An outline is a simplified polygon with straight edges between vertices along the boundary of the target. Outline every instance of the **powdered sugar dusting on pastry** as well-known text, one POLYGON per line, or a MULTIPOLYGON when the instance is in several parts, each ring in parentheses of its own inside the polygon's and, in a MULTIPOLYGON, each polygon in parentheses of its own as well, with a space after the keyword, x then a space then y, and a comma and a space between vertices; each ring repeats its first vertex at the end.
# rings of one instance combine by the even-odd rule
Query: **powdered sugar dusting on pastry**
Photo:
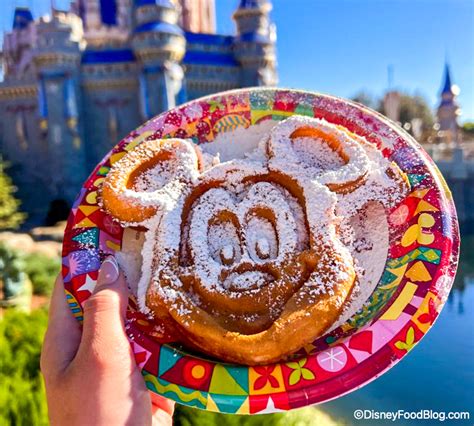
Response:
MULTIPOLYGON (((140 309, 149 313, 149 298, 159 298, 170 310, 183 327, 193 330, 196 305, 200 308, 203 324, 213 320, 220 324, 238 324, 249 329, 260 321, 263 330, 285 313, 289 305, 310 307, 322 294, 332 296, 331 303, 343 313, 333 327, 343 322, 354 313, 369 296, 380 277, 388 250, 388 229, 384 209, 397 203, 405 194, 406 185, 393 167, 374 146, 364 139, 323 120, 294 116, 277 124, 271 121, 266 124, 219 135, 214 142, 202 145, 206 155, 199 172, 188 160, 185 179, 173 175, 178 170, 176 166, 164 163, 148 170, 137 179, 133 188, 133 198, 151 206, 159 190, 167 202, 159 201, 156 215, 142 223, 148 228, 142 250, 143 264, 137 292, 140 309), (222 311, 207 317, 205 311, 211 300, 219 301, 222 311), (349 299, 350 291, 354 269, 358 284, 349 299), (243 306, 254 306, 249 312, 238 312, 240 299, 243 306)), ((192 157, 191 150, 184 149, 192 157)))
POLYGON ((175 167, 169 162, 161 162, 156 165, 140 174, 137 178, 133 185, 133 190, 136 192, 147 193, 155 191, 162 188, 169 182, 172 180, 176 173, 175 167))
POLYGON ((293 148, 299 163, 308 164, 315 170, 319 170, 321 174, 327 171, 332 171, 337 170, 344 165, 344 163, 339 155, 335 152, 322 140, 309 137, 297 137, 293 142, 293 148))

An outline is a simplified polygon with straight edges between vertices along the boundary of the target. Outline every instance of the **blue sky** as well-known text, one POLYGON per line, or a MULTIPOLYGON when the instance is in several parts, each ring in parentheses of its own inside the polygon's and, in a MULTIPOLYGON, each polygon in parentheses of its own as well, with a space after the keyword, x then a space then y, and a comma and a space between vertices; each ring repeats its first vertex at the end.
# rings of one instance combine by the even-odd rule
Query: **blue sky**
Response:
MULTIPOLYGON (((462 89, 459 99, 463 112, 461 121, 474 120, 474 0, 273 0, 272 18, 277 25, 280 86, 312 90, 347 97, 363 89, 379 97, 388 86, 387 67, 392 64, 394 72, 393 86, 411 93, 419 92, 427 98, 432 106, 436 106, 446 56, 451 66, 453 81, 462 89)), ((35 16, 48 11, 50 0, 2 0, 3 11, 0 15, 0 29, 10 28, 12 12, 15 5, 26 5, 33 8, 35 16)), ((218 31, 231 34, 234 30, 234 24, 230 17, 239 0, 216 0, 218 31)), ((66 7, 69 0, 55 0, 58 7, 66 7)))

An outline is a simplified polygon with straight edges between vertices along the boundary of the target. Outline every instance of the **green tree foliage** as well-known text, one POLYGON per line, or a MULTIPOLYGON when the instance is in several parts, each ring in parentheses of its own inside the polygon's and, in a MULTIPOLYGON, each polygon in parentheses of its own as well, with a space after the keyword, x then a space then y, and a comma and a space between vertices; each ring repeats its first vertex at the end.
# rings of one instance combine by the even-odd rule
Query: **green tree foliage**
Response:
POLYGON ((23 222, 26 216, 25 214, 19 211, 20 201, 15 198, 14 195, 16 188, 13 184, 10 177, 5 172, 5 164, 0 156, 0 230, 5 229, 17 229, 23 222))
MULTIPOLYGON (((418 94, 412 95, 405 93, 400 93, 399 118, 400 125, 420 142, 427 142, 434 134, 433 126, 435 121, 433 113, 428 103, 424 97, 418 94), (416 129, 418 119, 420 124, 419 129, 416 129)), ((352 100, 358 102, 383 114, 386 115, 383 98, 374 98, 369 92, 361 91, 352 97, 352 100)))
POLYGON ((9 299, 13 298, 21 293, 21 291, 25 284, 26 278, 24 271, 24 264, 21 257, 17 252, 2 244, 0 244, 0 280, 2 284, 4 298, 9 299))
POLYGON ((373 95, 368 92, 362 90, 358 92, 350 99, 352 100, 368 107, 376 110, 379 104, 379 102, 373 95))
POLYGON ((38 253, 32 253, 24 256, 24 260, 25 266, 24 271, 28 274, 33 286, 33 294, 40 295, 49 295, 51 294, 56 276, 60 272, 61 263, 59 258, 51 258, 38 253))
POLYGON ((3 283, 3 288, 6 298, 13 297, 19 293, 27 276, 30 280, 33 288, 33 294, 40 295, 50 295, 53 288, 55 279, 61 268, 61 263, 59 257, 52 258, 39 253, 30 253, 26 254, 20 253, 0 243, 0 279, 3 283))
POLYGON ((265 415, 249 416, 221 414, 213 413, 180 405, 176 405, 174 420, 174 426, 278 426, 334 426, 340 424, 332 419, 321 411, 313 407, 308 407, 284 413, 269 414, 265 415))
MULTIPOLYGON (((419 142, 423 143, 431 141, 435 133, 433 126, 435 122, 433 113, 428 103, 424 97, 418 94, 412 96, 412 95, 405 93, 400 93, 399 118, 399 124, 419 142)), ((378 111, 385 115, 383 100, 380 100, 378 111)))
POLYGON ((47 313, 43 310, 38 310, 28 314, 9 308, 0 323, 0 425, 32 426, 48 425, 44 388, 39 368, 39 364, 42 340, 47 324, 47 313))
POLYGON ((469 135, 474 136, 474 122, 467 122, 462 125, 462 129, 465 133, 469 135))
MULTIPOLYGON (((420 95, 414 95, 414 96, 404 93, 400 94, 400 113, 399 120, 403 127, 411 133, 412 133, 412 123, 414 119, 421 119, 422 123, 422 127, 421 129, 423 133, 432 131, 434 122, 434 118, 433 113, 428 103, 424 97, 420 95)), ((379 110, 384 113, 383 103, 381 102, 379 110)))
MULTIPOLYGON (((30 315, 10 308, 0 322, 0 425, 31 426, 42 426, 48 424, 47 409, 44 387, 39 368, 39 364, 42 341, 47 325, 47 312, 43 309, 34 311, 30 315)), ((179 426, 314 426, 333 426, 338 424, 319 410, 311 407, 284 413, 254 416, 242 416, 217 414, 182 406, 177 404, 174 417, 174 425, 179 426)))

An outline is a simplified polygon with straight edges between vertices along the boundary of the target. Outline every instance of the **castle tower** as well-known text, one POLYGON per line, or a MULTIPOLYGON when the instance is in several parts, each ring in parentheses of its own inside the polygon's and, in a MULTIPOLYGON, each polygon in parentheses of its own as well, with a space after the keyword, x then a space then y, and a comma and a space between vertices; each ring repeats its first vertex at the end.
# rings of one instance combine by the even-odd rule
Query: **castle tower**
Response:
POLYGON ((84 38, 89 46, 120 45, 126 42, 130 34, 132 20, 131 11, 132 0, 76 0, 72 5, 72 9, 82 19, 84 30, 84 38))
POLYGON ((30 60, 28 53, 33 41, 31 35, 32 31, 30 25, 33 21, 33 17, 31 11, 27 8, 17 7, 14 12, 12 28, 12 32, 5 35, 3 42, 3 70, 5 78, 18 77, 22 75, 26 72, 31 71, 30 60))
POLYGON ((440 132, 450 141, 457 141, 459 134, 459 127, 457 119, 460 114, 460 109, 455 98, 459 93, 458 87, 452 84, 449 66, 446 62, 444 73, 444 78, 441 93, 441 101, 438 107, 437 114, 440 132))
POLYGON ((213 34, 216 30, 215 5, 214 0, 178 0, 181 10, 179 21, 180 26, 186 31, 197 33, 213 34))
POLYGON ((247 86, 273 85, 277 84, 275 47, 276 37, 275 25, 271 23, 269 16, 272 6, 269 0, 241 0, 238 8, 233 15, 237 28, 237 35, 235 43, 235 54, 242 67, 242 85, 247 86))
POLYGON ((17 187, 23 210, 28 213, 28 225, 42 223, 50 206, 63 205, 65 215, 86 178, 85 174, 123 137, 146 120, 180 103, 213 93, 248 86, 276 84, 275 29, 269 18, 270 0, 233 0, 238 6, 234 16, 237 27, 237 35, 216 34, 215 29, 215 0, 72 0, 71 11, 61 11, 53 8, 46 18, 34 17, 28 8, 16 8, 11 30, 5 32, 0 57, 3 78, 0 82, 0 154, 11 164, 10 173, 17 187))
POLYGON ((184 92, 183 78, 185 73, 179 63, 185 54, 186 41, 182 29, 177 25, 178 17, 178 8, 171 0, 135 0, 135 26, 132 41, 132 47, 139 62, 140 72, 140 94, 141 108, 143 119, 147 119, 174 106, 183 100, 181 96, 184 92))
POLYGON ((54 12, 50 19, 41 18, 36 27, 36 42, 31 52, 32 58, 38 78, 37 83, 40 141, 45 151, 45 167, 49 169, 47 186, 53 199, 58 198, 71 202, 76 194, 76 189, 86 176, 84 170, 84 149, 82 141, 79 119, 80 102, 79 79, 81 53, 77 42, 72 40, 72 29, 65 14, 54 12))

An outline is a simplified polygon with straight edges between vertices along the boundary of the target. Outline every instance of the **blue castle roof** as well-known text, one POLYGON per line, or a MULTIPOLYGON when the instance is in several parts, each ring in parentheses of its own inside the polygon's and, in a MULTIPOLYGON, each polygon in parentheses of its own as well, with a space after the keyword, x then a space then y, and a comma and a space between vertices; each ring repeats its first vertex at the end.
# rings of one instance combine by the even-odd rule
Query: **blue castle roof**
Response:
POLYGON ((222 35, 186 32, 185 35, 188 46, 186 53, 183 59, 183 64, 215 65, 213 66, 239 66, 232 53, 231 48, 234 38, 235 37, 222 35), (217 46, 223 48, 224 52, 207 52, 200 50, 193 50, 192 46, 193 44, 217 46))
POLYGON ((269 36, 267 35, 263 35, 259 33, 253 32, 248 33, 242 34, 236 37, 236 40, 244 42, 263 43, 269 43, 270 41, 269 36))
POLYGON ((264 5, 268 3, 268 1, 266 0, 241 0, 240 3, 239 8, 242 9, 259 8, 264 5))
POLYGON ((187 50, 185 55, 183 59, 183 63, 186 64, 212 65, 217 66, 237 66, 239 65, 232 54, 219 53, 213 52, 191 51, 187 50))
POLYGON ((218 46, 228 46, 232 45, 234 38, 233 36, 220 35, 216 34, 195 33, 191 32, 185 32, 186 41, 190 44, 196 43, 199 44, 204 44, 218 46))
POLYGON ((157 5, 169 8, 174 8, 175 6, 172 2, 171 0, 135 0, 135 6, 140 7, 138 6, 153 5, 157 5))
POLYGON ((81 61, 82 64, 109 63, 120 62, 132 62, 136 59, 131 49, 120 49, 118 50, 88 50, 84 51, 81 61))
POLYGON ((451 93, 452 91, 452 86, 450 72, 449 66, 446 62, 445 66, 444 77, 444 82, 442 90, 442 93, 451 93))
POLYGON ((31 11, 27 8, 25 8, 17 7, 14 12, 13 23, 12 27, 14 28, 12 29, 23 29, 27 27, 29 23, 33 21, 33 17, 31 11))
POLYGON ((163 32, 178 35, 183 35, 184 33, 182 29, 178 25, 171 24, 164 22, 149 22, 141 25, 134 29, 134 33, 149 32, 163 32))

